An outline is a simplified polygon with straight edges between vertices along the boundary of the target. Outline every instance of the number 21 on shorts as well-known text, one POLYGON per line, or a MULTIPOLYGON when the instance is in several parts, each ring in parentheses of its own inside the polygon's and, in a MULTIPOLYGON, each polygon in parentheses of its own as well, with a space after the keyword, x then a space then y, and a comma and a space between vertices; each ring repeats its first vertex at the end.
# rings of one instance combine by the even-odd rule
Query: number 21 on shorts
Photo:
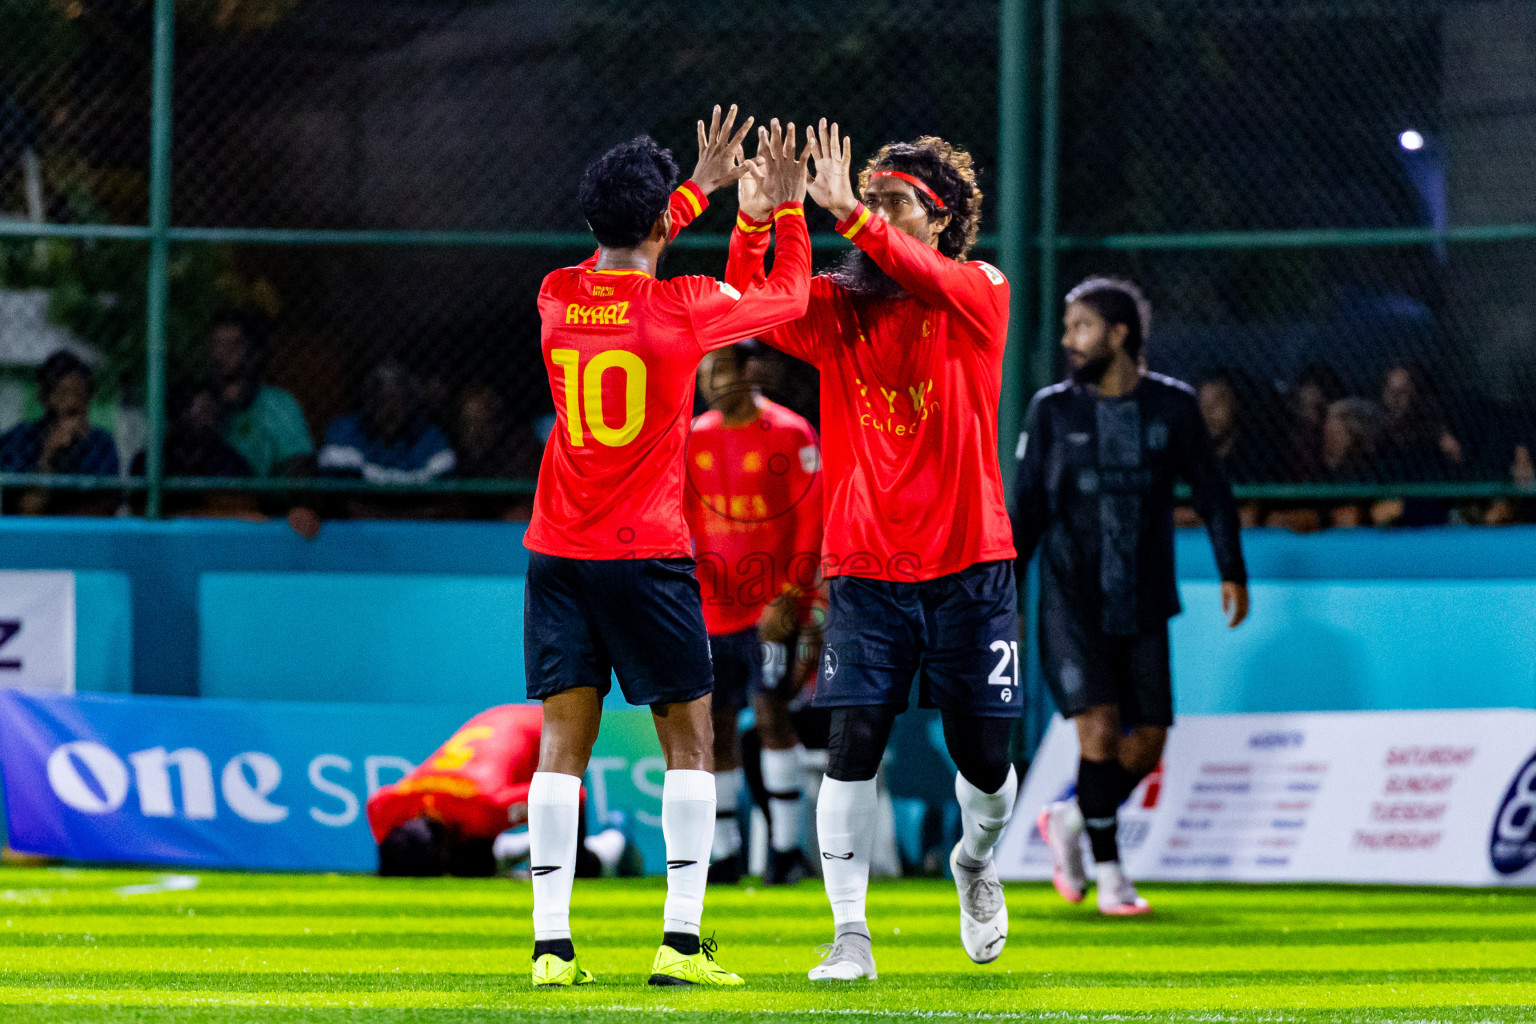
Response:
POLYGON ((576 447, 586 446, 585 435, 588 431, 594 439, 609 448, 628 445, 639 434, 644 422, 647 369, 640 357, 626 350, 609 350, 598 353, 589 360, 584 370, 580 369, 580 352, 575 349, 551 349, 551 362, 562 367, 567 424, 571 446, 576 447), (624 375, 624 419, 618 427, 610 426, 604 416, 602 386, 604 372, 611 370, 622 371, 624 375))
POLYGON ((1014 692, 1020 685, 1020 665, 1017 641, 996 640, 990 646, 990 650, 1001 654, 988 679, 988 684, 1003 687, 999 694, 1000 699, 1006 703, 1011 702, 1014 692))

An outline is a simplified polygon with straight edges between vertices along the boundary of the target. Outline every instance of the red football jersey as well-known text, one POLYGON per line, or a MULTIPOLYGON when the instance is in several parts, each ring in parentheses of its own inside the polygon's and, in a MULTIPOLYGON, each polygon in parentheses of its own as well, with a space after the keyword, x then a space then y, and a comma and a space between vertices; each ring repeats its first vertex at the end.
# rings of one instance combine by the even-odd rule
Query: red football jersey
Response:
MULTIPOLYGON (((546 554, 588 559, 687 557, 691 541, 683 510, 684 454, 692 413, 696 368, 703 354, 782 324, 804 314, 810 279, 809 240, 800 203, 786 203, 774 212, 781 233, 774 274, 742 291, 709 277, 691 275, 662 281, 638 271, 597 271, 596 259, 548 274, 537 297, 542 324, 542 347, 558 420, 544 452, 526 546, 546 554)), ((686 224, 702 205, 702 197, 688 182, 672 198, 674 225, 686 224)))
POLYGON ((688 441, 686 511, 693 535, 707 629, 711 635, 719 636, 755 627, 767 603, 784 591, 806 592, 815 586, 821 551, 821 511, 820 456, 814 431, 805 419, 772 401, 760 399, 757 418, 744 425, 727 426, 721 412, 712 410, 696 418, 688 441))
POLYGON ((425 815, 446 824, 460 839, 492 838, 507 829, 526 823, 527 792, 538 763, 542 716, 541 704, 497 706, 471 718, 429 758, 399 782, 381 788, 368 799, 365 812, 376 842, 382 842, 390 831, 411 818, 425 815))
MULTIPOLYGON (((1008 282, 998 270, 980 261, 958 263, 875 217, 862 204, 837 227, 909 293, 898 300, 855 298, 824 276, 814 278, 806 315, 763 336, 775 346, 820 368, 823 452, 827 492, 823 570, 826 576, 847 575, 897 581, 933 579, 979 563, 1016 557, 997 455, 998 408, 1009 303, 1008 282)), ((768 236, 761 225, 741 217, 733 234, 726 279, 740 288, 761 277, 768 236)))

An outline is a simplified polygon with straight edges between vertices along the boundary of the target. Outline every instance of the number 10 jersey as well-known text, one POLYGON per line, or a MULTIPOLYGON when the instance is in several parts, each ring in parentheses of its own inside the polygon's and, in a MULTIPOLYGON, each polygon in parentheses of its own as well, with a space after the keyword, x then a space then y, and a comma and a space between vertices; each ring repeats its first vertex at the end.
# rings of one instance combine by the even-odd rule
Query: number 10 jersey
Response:
MULTIPOLYGON (((690 534, 683 510, 686 441, 692 417, 696 369, 703 354, 803 316, 809 298, 810 246, 801 203, 787 203, 776 209, 777 255, 772 275, 744 293, 705 275, 659 280, 641 271, 598 270, 596 255, 579 266, 558 269, 545 278, 537 300, 542 324, 541 348, 558 419, 544 451, 526 547, 547 554, 583 559, 664 558, 691 556, 690 534)), ((670 205, 675 230, 689 222, 706 205, 702 195, 690 181, 674 193, 670 205)))

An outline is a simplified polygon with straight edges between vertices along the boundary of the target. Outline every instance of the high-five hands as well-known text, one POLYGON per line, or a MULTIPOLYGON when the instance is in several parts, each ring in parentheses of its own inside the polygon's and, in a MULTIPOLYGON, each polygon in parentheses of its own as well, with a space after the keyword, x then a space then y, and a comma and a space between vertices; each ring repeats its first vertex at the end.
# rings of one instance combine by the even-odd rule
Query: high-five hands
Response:
POLYGON ((814 201, 837 217, 839 221, 844 220, 856 209, 859 201, 853 190, 850 173, 852 155, 850 139, 841 136, 839 125, 822 118, 815 130, 809 131, 808 149, 814 162, 815 176, 809 181, 807 190, 814 201))
POLYGON ((710 123, 707 127, 702 119, 697 122, 699 157, 690 178, 706 195, 725 185, 736 182, 750 171, 753 165, 742 157, 742 144, 755 122, 750 115, 738 130, 732 131, 739 108, 733 103, 726 113, 723 122, 720 105, 714 106, 710 123))
POLYGON ((796 129, 792 121, 784 131, 777 119, 772 119, 769 128, 758 128, 758 155, 748 166, 761 165, 762 177, 757 183, 760 202, 766 203, 769 210, 787 202, 803 202, 807 191, 807 170, 811 152, 809 144, 800 156, 796 157, 796 129))

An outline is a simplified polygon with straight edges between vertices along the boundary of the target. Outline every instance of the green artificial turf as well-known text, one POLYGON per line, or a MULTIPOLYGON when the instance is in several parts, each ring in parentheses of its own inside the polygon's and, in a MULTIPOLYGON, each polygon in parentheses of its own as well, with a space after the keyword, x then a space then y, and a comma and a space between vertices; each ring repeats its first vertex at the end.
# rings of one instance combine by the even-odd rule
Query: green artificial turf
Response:
POLYGON ((580 990, 533 991, 528 985, 531 892, 524 882, 200 873, 195 890, 122 893, 166 877, 147 871, 4 868, 0 878, 0 1022, 360 1024, 456 1024, 544 1020, 693 1022, 803 1019, 1089 1021, 1536 1021, 1536 892, 1433 889, 1145 885, 1157 913, 1149 919, 1104 919, 1084 906, 1067 906, 1044 884, 1009 884, 1010 940, 1002 959, 985 967, 969 963, 959 947, 954 887, 934 880, 876 883, 869 898, 880 980, 850 985, 813 985, 804 978, 832 927, 820 886, 710 890, 704 931, 717 933, 720 962, 748 979, 749 988, 725 991, 654 989, 644 984, 659 935, 663 888, 658 880, 578 882, 573 913, 578 952, 600 983, 580 990))

